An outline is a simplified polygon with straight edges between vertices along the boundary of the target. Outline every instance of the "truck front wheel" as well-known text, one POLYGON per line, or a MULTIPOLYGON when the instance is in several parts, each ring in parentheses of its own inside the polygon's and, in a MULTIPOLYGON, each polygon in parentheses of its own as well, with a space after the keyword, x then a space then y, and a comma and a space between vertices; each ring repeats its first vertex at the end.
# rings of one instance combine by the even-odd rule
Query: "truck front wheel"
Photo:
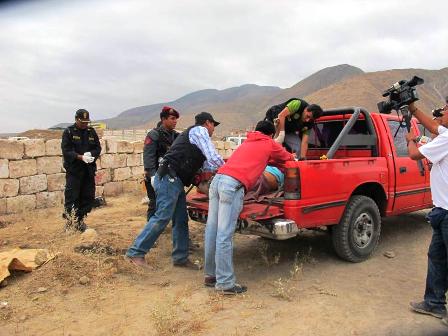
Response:
POLYGON ((365 196, 357 195, 350 198, 339 224, 334 226, 331 230, 333 245, 337 254, 343 259, 352 262, 360 262, 368 259, 375 249, 379 240, 381 228, 381 219, 378 207, 372 199, 365 196))

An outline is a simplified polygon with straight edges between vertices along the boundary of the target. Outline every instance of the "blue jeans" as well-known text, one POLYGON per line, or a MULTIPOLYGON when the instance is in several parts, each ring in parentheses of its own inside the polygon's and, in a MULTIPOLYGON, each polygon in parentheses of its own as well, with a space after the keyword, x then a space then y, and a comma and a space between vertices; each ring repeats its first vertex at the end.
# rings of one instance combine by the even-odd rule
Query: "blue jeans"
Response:
POLYGON ((237 220, 243 206, 244 189, 239 181, 227 175, 217 174, 212 181, 209 192, 209 207, 207 223, 205 233, 205 275, 216 277, 216 283, 215 288, 219 290, 229 289, 235 286, 235 278, 233 266, 233 236, 235 229, 237 220))
POLYGON ((168 174, 162 178, 156 173, 154 181, 154 187, 156 194, 156 209, 154 214, 149 220, 132 245, 125 254, 130 257, 143 257, 152 247, 172 218, 172 232, 173 248, 172 255, 173 263, 178 264, 186 263, 188 256, 188 244, 189 238, 188 221, 188 217, 186 205, 186 197, 183 184, 179 178, 171 178, 168 174))
POLYGON ((428 253, 428 267, 424 299, 427 305, 431 307, 445 309, 446 299, 445 294, 448 288, 448 214, 448 210, 437 207, 432 209, 428 216, 433 230, 433 234, 428 253))

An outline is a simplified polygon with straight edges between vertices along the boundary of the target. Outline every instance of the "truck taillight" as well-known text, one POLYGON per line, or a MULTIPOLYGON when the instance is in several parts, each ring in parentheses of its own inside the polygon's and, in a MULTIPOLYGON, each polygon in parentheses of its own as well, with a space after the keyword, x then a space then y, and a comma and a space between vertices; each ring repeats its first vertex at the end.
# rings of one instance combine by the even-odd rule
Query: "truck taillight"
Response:
POLYGON ((287 168, 286 171, 284 185, 284 196, 285 200, 296 200, 301 198, 300 189, 300 173, 299 168, 295 167, 297 168, 287 168))

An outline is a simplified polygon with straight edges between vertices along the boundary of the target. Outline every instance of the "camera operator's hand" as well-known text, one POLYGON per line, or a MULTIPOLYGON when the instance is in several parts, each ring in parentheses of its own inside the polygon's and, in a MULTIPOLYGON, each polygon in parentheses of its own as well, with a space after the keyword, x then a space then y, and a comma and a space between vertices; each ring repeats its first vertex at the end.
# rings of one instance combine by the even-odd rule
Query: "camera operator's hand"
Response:
POLYGON ((405 137, 406 137, 407 142, 409 142, 414 141, 416 137, 412 128, 411 131, 408 133, 407 133, 405 137))
POLYGON ((415 102, 413 102, 409 104, 408 107, 409 112, 413 115, 414 115, 414 114, 417 109, 416 105, 415 107, 415 102))

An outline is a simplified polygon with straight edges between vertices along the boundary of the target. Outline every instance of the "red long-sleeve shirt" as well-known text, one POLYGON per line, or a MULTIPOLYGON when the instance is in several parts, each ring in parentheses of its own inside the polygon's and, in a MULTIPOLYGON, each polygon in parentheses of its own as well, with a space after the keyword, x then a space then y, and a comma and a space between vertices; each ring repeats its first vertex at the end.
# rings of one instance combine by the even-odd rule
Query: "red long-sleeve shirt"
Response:
POLYGON ((247 138, 235 151, 227 161, 218 171, 218 173, 230 176, 236 179, 242 183, 246 190, 250 190, 262 173, 268 164, 283 169, 284 163, 290 160, 294 160, 294 156, 286 151, 281 145, 277 143, 270 137, 260 132, 256 131, 247 133, 247 138))

